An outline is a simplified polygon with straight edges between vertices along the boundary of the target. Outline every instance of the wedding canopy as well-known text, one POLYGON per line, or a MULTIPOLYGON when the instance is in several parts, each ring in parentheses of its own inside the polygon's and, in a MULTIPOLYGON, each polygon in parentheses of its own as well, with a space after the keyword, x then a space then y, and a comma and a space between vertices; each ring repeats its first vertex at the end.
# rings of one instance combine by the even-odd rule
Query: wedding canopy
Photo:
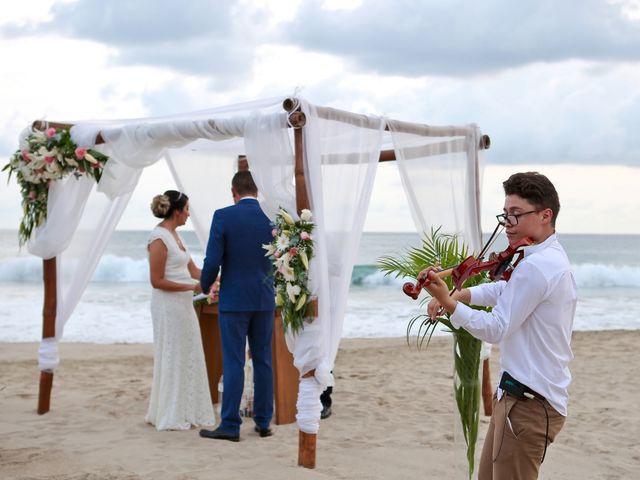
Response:
POLYGON ((459 233, 472 250, 478 251, 481 244, 480 209, 481 170, 478 151, 487 144, 476 125, 434 127, 375 116, 361 115, 311 104, 303 98, 280 97, 166 117, 110 121, 72 122, 71 135, 76 145, 95 148, 110 157, 99 183, 72 175, 50 186, 47 222, 35 230, 28 246, 30 252, 45 259, 56 257, 57 279, 55 334, 41 343, 39 369, 51 371, 58 365, 57 343, 63 336, 65 325, 80 299, 145 167, 165 158, 178 188, 189 196, 192 224, 204 250, 213 211, 229 204, 229 187, 239 154, 245 154, 258 188, 264 211, 272 220, 279 207, 296 212, 296 184, 294 180, 296 153, 303 162, 306 193, 316 226, 314 233, 315 255, 311 265, 312 290, 318 297, 318 317, 296 335, 288 335, 287 342, 301 376, 313 371, 313 376, 301 380, 298 407, 298 423, 302 432, 317 433, 320 409, 319 394, 332 380, 332 371, 341 336, 351 275, 379 161, 395 157, 417 231, 422 232, 439 225, 444 232, 459 233), (305 123, 301 131, 293 127, 305 123))

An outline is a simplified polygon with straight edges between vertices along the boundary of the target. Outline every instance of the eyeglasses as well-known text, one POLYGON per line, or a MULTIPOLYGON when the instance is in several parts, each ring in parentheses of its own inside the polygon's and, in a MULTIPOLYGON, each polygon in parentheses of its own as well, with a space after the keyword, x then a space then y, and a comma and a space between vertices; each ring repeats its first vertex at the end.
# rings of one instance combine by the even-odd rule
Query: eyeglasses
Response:
POLYGON ((503 226, 509 225, 514 226, 518 224, 519 217, 532 213, 538 212, 540 210, 533 210, 517 214, 502 214, 496 215, 499 224, 503 226))

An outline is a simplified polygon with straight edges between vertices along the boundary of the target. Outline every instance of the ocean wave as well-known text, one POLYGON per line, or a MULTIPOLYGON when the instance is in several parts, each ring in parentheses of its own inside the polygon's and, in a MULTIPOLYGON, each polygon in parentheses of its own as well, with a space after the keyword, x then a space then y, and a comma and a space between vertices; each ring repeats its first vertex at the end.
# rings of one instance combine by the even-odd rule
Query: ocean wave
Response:
MULTIPOLYGON (((592 264, 586 263, 584 264, 573 265, 573 270, 576 278, 576 282, 579 288, 623 288, 640 287, 640 267, 636 266, 618 266, 599 264, 592 264)), ((400 285, 409 280, 390 276, 386 276, 372 265, 357 265, 354 269, 352 277, 352 285, 367 287, 373 287, 391 285, 400 285)))
MULTIPOLYGON (((580 288, 627 288, 640 287, 640 266, 618 266, 586 263, 573 266, 577 283, 580 288)), ((148 282, 149 276, 148 261, 144 258, 135 259, 133 258, 107 254, 102 257, 92 278, 92 282, 101 283, 133 283, 148 282)), ((38 283, 42 281, 42 260, 32 256, 21 256, 0 261, 0 282, 25 283, 38 283)), ((387 286, 400 286, 409 279, 387 276, 374 265, 355 265, 352 275, 351 285, 364 288, 373 288, 387 286)), ((202 257, 194 255, 194 260, 197 265, 201 265, 202 257)))

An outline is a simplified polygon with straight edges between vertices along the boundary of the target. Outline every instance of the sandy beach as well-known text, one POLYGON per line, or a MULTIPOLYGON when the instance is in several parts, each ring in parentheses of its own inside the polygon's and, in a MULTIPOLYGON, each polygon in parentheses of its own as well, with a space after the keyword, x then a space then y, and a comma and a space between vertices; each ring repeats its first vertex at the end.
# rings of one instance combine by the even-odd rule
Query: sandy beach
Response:
MULTIPOLYGON (((158 432, 144 421, 152 372, 152 346, 147 344, 102 345, 69 343, 61 344, 61 364, 55 375, 51 412, 40 417, 36 413, 38 379, 36 343, 0 343, 0 479, 128 479, 347 479, 464 478, 462 453, 453 440, 452 360, 450 338, 434 338, 427 351, 408 347, 404 338, 343 340, 337 359, 333 416, 322 421, 318 439, 316 470, 297 467, 297 429, 295 424, 275 426, 275 436, 263 439, 254 432, 252 422, 243 423, 240 443, 201 439, 195 430, 179 432, 158 432)), ((636 406, 640 396, 637 374, 640 363, 640 331, 574 332, 573 342, 574 356, 569 420, 546 456, 541 479, 640 479, 640 415, 636 406)), ((497 383, 498 349, 494 349, 492 359, 493 383, 497 383)), ((482 417, 478 450, 479 455, 488 420, 482 417)))

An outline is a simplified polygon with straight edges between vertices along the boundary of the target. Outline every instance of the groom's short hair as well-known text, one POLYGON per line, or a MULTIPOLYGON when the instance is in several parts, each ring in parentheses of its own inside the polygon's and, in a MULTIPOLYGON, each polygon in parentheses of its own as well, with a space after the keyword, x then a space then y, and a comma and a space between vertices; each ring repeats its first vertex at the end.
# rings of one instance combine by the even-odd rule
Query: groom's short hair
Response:
POLYGON ((256 185, 249 170, 244 171, 238 171, 232 179, 232 186, 239 195, 258 195, 258 190, 256 185))

